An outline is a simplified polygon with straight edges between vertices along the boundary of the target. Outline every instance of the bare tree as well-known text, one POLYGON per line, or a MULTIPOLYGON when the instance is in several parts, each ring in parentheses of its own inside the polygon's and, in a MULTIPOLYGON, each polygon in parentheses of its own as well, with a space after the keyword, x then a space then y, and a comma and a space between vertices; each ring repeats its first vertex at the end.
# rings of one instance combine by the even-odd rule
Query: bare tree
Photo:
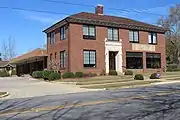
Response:
POLYGON ((158 20, 158 24, 168 29, 169 30, 166 34, 166 48, 167 58, 168 58, 167 60, 171 63, 173 63, 180 64, 180 4, 179 4, 175 6, 170 8, 168 17, 163 17, 158 20))
POLYGON ((14 58, 16 54, 15 51, 15 42, 13 38, 11 37, 9 37, 7 41, 3 41, 3 43, 1 47, 2 47, 2 59, 5 60, 9 60, 13 58, 13 56, 14 58))

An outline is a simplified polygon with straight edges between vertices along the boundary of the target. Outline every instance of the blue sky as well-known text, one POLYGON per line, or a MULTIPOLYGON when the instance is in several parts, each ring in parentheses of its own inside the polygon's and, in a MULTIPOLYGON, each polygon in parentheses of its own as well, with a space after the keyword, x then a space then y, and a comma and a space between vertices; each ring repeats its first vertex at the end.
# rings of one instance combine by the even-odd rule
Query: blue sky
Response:
MULTIPOLYGON (((49 26, 63 18, 69 16, 64 14, 51 14, 35 12, 17 10, 7 9, 0 8, 0 14, 1 14, 0 25, 0 47, 3 41, 8 40, 9 37, 12 37, 16 43, 15 42, 17 56, 18 55, 25 53, 36 48, 42 47, 46 42, 46 35, 42 31, 49 26)), ((144 13, 142 11, 154 13, 158 14, 167 15, 169 7, 178 4, 178 0, 91 0, 87 1, 83 0, 55 0, 58 1, 63 1, 73 3, 85 4, 89 4, 95 6, 98 4, 104 5, 104 13, 106 14, 124 17, 127 17, 145 22, 155 24, 160 16, 144 13), (108 8, 124 9, 128 11, 126 11, 107 9, 108 8), (134 11, 141 11, 141 13, 133 12, 134 11)), ((4 7, 5 6, 11 8, 22 8, 54 12, 72 14, 77 13, 82 11, 89 12, 94 12, 94 7, 81 6, 69 5, 65 4, 48 2, 43 0, 1 0, 0 7, 4 7)))

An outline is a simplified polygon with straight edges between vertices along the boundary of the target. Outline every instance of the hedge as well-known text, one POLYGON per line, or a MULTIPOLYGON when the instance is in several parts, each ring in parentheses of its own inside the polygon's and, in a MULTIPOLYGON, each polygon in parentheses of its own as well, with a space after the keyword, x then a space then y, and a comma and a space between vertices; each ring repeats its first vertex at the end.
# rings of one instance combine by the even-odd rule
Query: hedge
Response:
POLYGON ((43 71, 35 71, 32 73, 32 77, 35 78, 43 78, 43 71))
POLYGON ((110 70, 109 73, 109 75, 119 75, 116 73, 118 72, 114 70, 110 70))
POLYGON ((59 73, 55 72, 53 73, 51 73, 48 78, 49 81, 57 80, 61 78, 61 75, 59 73))
POLYGON ((75 74, 72 72, 66 72, 61 76, 64 78, 75 78, 75 74))
POLYGON ((51 71, 45 70, 43 72, 43 77, 41 77, 45 80, 48 80, 49 75, 55 71, 51 71))
POLYGON ((75 77, 79 78, 84 77, 84 76, 83 72, 76 72, 75 75, 75 77))
POLYGON ((157 76, 157 73, 152 73, 150 77, 150 79, 159 79, 161 78, 157 76))
POLYGON ((134 78, 134 80, 144 80, 144 78, 142 74, 136 74, 134 78))
POLYGON ((125 75, 133 75, 133 71, 130 70, 126 70, 124 74, 125 75))

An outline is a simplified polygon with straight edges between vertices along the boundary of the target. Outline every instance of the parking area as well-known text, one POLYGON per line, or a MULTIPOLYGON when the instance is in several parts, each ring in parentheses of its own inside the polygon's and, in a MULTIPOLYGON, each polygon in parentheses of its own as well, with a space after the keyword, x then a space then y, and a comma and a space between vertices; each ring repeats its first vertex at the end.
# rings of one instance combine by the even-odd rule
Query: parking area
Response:
POLYGON ((30 77, 9 77, 5 78, 0 78, 0 90, 1 92, 6 91, 10 93, 11 94, 7 97, 2 99, 6 99, 21 98, 28 97, 43 96, 48 95, 65 94, 70 93, 85 92, 89 91, 89 90, 81 88, 76 85, 71 84, 67 84, 58 82, 55 83, 47 82, 41 80, 37 80, 30 77))

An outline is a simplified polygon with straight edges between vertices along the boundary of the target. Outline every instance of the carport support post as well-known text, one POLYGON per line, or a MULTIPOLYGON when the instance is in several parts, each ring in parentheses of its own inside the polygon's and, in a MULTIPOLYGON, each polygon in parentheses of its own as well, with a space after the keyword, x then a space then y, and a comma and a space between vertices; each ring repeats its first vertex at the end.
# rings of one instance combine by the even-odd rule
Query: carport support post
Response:
POLYGON ((30 75, 32 72, 32 68, 31 63, 29 63, 30 69, 30 75))
POLYGON ((45 57, 43 57, 43 69, 44 71, 45 63, 45 57))

